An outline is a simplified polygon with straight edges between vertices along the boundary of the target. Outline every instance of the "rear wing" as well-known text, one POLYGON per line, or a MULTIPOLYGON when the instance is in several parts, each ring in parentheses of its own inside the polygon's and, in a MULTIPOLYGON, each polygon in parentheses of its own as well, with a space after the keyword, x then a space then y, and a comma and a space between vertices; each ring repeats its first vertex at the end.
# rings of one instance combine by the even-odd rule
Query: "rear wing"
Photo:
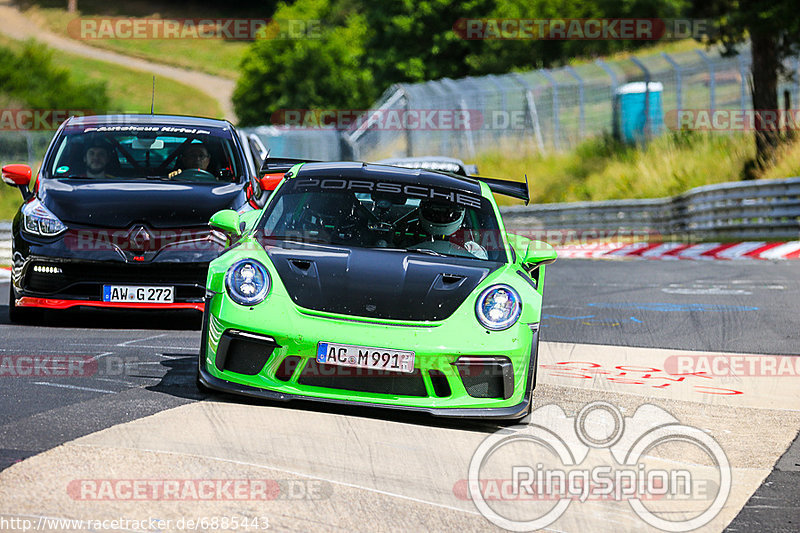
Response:
POLYGON ((525 175, 525 183, 515 181, 484 177, 476 175, 478 171, 476 165, 468 165, 459 159, 441 156, 426 156, 422 157, 393 158, 376 161, 376 163, 407 168, 416 168, 441 173, 460 178, 468 178, 485 182, 492 192, 523 200, 527 206, 529 202, 529 192, 527 179, 525 175))
POLYGON ((316 160, 304 159, 288 158, 270 157, 267 155, 262 164, 259 173, 262 174, 286 172, 296 165, 302 163, 315 163, 320 161, 316 160))
POLYGON ((477 176, 468 176, 471 178, 486 183, 492 192, 523 200, 527 206, 530 200, 527 176, 525 174, 525 183, 522 182, 477 176))
MULTIPOLYGON (((487 184, 492 192, 523 200, 527 206, 529 202, 529 190, 528 186, 527 175, 525 175, 525 182, 523 182, 484 177, 475 175, 469 175, 428 168, 424 169, 426 170, 452 176, 462 180, 466 178, 481 181, 487 184)), ((271 157, 267 156, 264 160, 260 170, 260 174, 273 174, 283 172, 287 172, 294 166, 301 163, 316 163, 322 161, 306 159, 284 158, 271 157)), ((402 160, 404 168, 423 168, 419 166, 411 166, 408 159, 402 160)), ((378 164, 391 164, 387 162, 382 162, 378 164)))

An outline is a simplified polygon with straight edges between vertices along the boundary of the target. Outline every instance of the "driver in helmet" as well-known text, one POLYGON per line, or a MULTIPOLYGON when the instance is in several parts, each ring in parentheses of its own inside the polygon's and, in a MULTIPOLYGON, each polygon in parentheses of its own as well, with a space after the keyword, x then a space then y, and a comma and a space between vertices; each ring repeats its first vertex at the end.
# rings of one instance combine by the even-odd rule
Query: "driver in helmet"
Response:
POLYGON ((481 259, 489 259, 486 250, 475 241, 464 239, 464 232, 460 232, 465 216, 465 208, 457 204, 426 199, 421 202, 419 208, 419 226, 421 231, 428 235, 429 239, 414 246, 414 248, 424 248, 450 255, 465 255, 464 251, 481 259))

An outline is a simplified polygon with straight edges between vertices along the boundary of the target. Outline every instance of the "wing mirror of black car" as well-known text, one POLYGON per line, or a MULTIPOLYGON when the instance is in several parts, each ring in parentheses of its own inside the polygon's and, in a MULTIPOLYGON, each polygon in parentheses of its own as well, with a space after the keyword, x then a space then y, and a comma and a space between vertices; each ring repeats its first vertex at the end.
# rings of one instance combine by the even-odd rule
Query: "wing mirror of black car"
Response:
POLYGON ((227 209, 217 212, 210 218, 209 225, 213 228, 219 230, 233 237, 240 237, 242 232, 239 214, 234 210, 227 209))
POLYGON ((259 179, 259 183, 263 191, 271 191, 275 190, 280 183, 284 178, 284 173, 280 173, 278 174, 267 174, 259 179))
POLYGON ((10 164, 2 167, 2 178, 4 182, 11 186, 16 186, 21 191, 22 195, 25 200, 29 199, 32 195, 28 188, 31 181, 32 171, 30 166, 22 164, 10 164))

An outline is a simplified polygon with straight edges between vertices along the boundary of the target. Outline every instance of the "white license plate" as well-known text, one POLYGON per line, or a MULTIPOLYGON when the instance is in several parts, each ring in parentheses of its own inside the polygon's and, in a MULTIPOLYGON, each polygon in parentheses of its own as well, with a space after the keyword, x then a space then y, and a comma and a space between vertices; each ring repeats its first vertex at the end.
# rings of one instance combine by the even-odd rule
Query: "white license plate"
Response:
POLYGON ((103 285, 103 301, 107 302, 150 303, 174 303, 174 287, 144 286, 131 286, 103 285))
POLYGON ((321 342, 318 345, 316 360, 319 363, 343 366, 383 370, 408 373, 413 373, 415 355, 413 351, 397 350, 382 348, 321 342))

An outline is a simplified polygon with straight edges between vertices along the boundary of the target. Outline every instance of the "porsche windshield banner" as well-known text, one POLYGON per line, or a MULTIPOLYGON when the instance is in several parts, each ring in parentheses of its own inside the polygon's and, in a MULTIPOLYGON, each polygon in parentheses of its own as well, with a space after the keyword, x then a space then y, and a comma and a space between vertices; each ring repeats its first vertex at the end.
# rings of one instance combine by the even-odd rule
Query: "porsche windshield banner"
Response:
POLYGON ((393 182, 343 178, 300 178, 293 181, 293 190, 299 192, 322 191, 350 191, 354 193, 378 193, 398 195, 404 195, 410 198, 427 199, 453 203, 472 208, 481 209, 481 198, 463 191, 417 184, 406 184, 393 182))

